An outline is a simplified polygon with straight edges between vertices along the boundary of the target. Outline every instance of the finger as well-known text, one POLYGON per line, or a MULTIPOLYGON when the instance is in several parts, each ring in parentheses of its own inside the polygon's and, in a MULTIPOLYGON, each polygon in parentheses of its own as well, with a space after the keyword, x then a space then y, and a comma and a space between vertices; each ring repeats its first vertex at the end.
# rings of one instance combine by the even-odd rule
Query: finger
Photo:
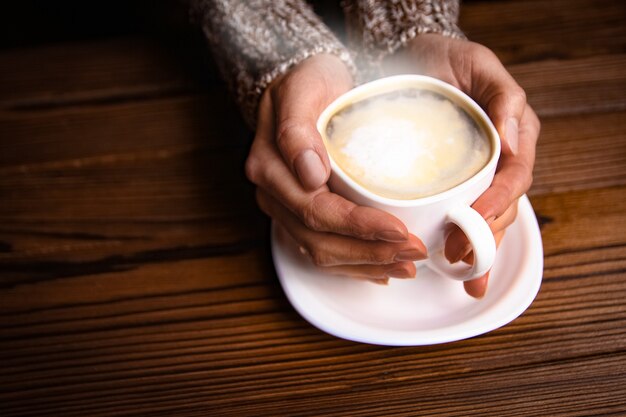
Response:
POLYGON ((327 182, 330 174, 330 163, 321 137, 315 126, 315 119, 281 115, 285 118, 279 122, 277 129, 276 143, 285 161, 305 189, 316 190, 327 182))
POLYGON ((346 276, 347 279, 352 279, 360 281, 368 281, 375 284, 383 286, 388 286, 390 278, 386 277, 382 278, 370 278, 362 277, 350 276, 346 276))
POLYGON ((271 141, 275 134, 275 129, 273 113, 273 107, 270 94, 267 91, 261 98, 259 105, 255 135, 251 145, 250 150, 245 162, 245 173, 247 178, 252 182, 257 185, 264 167, 267 156, 271 154, 273 147, 271 141))
POLYGON ((260 138, 255 140, 250 156, 246 165, 246 172, 249 179, 279 201, 293 213, 310 229, 322 232, 330 232, 370 240, 382 240, 394 242, 406 241, 408 237, 408 232, 404 224, 397 218, 383 211, 372 208, 357 205, 331 192, 325 186, 314 192, 306 192, 289 170, 275 148, 266 140, 260 138))
POLYGON ((508 72, 494 53, 481 45, 473 44, 474 52, 472 56, 472 69, 471 96, 475 98, 487 112, 494 123, 502 141, 502 154, 517 155, 519 146, 519 129, 527 102, 525 92, 508 72))
MULTIPOLYGON (((344 276, 357 279, 370 281, 380 285, 387 285, 391 275, 397 278, 410 278, 415 276, 416 272, 416 268, 412 262, 400 262, 389 265, 355 265, 324 267, 318 267, 318 270, 323 273, 344 276)), ((297 244, 286 229, 280 223, 276 223, 278 233, 285 236, 294 243, 297 244)), ((306 249, 300 247, 300 251, 303 255, 307 255, 306 249)))
MULTIPOLYGON (((471 252, 472 248, 466 236, 458 226, 454 225, 446 241, 445 249, 444 253, 449 262, 455 263, 466 257, 471 252)), ((486 219, 494 236, 499 232, 503 230, 513 223, 517 215, 518 200, 515 200, 502 215, 496 218, 486 219)))
POLYGON ((287 75, 273 92, 276 114, 276 143, 281 154, 290 169, 306 189, 314 191, 327 182, 330 172, 330 162, 321 136, 316 127, 317 119, 324 108, 334 99, 349 88, 351 84, 349 73, 342 62, 336 57, 329 55, 320 55, 310 58, 302 63, 309 67, 315 66, 316 70, 314 74, 304 67, 296 68, 292 74, 287 75), (331 84, 325 78, 324 74, 332 69, 336 77, 331 84))
POLYGON ((389 280, 389 278, 385 278, 381 279, 364 279, 370 282, 374 283, 378 285, 384 286, 388 286, 389 280))
POLYGON ((262 190, 258 189, 257 194, 258 203, 262 210, 282 224, 295 241, 299 244, 303 253, 309 256, 316 266, 331 266, 353 264, 367 264, 380 265, 389 264, 401 261, 414 261, 426 258, 426 248, 417 237, 410 235, 406 242, 398 243, 393 243, 378 241, 368 241, 326 232, 317 232, 307 228, 291 212, 262 190))
POLYGON ((494 234, 494 236, 499 232, 504 230, 514 222, 517 216, 518 208, 518 204, 519 200, 515 200, 503 214, 490 223, 490 228, 494 234))
POLYGON ((499 162, 499 168, 489 189, 478 198, 472 206, 477 211, 486 219, 501 216, 510 205, 527 191, 532 183, 532 172, 534 164, 536 143, 539 135, 540 125, 538 118, 530 106, 525 110, 520 127, 520 143, 518 156, 502 155, 499 162))
POLYGON ((490 271, 483 276, 479 278, 472 280, 463 282, 464 289, 467 294, 474 298, 480 299, 483 298, 486 293, 490 272, 490 271))
POLYGON ((414 278, 416 274, 416 268, 413 262, 401 262, 389 265, 348 265, 325 267, 320 267, 319 270, 323 273, 359 278, 374 279, 397 278, 405 279, 410 278, 414 278))
MULTIPOLYGON (((483 298, 486 293, 487 288, 490 274, 491 270, 483 276, 474 280, 466 281, 463 283, 466 293, 471 296, 478 299, 483 298)), ((495 235, 496 245, 498 248, 505 233, 505 229, 502 229, 495 235)), ((471 253, 464 261, 470 264, 473 262, 473 257, 471 253)))

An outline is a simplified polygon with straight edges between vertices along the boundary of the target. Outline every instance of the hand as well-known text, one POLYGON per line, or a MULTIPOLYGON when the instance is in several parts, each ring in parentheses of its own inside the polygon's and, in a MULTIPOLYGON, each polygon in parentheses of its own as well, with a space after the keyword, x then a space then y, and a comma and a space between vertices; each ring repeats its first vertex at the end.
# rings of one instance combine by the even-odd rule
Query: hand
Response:
MULTIPOLYGON (((535 113, 526 101, 525 93, 506 70, 493 52, 481 45, 469 41, 454 39, 434 34, 424 34, 415 38, 403 50, 387 59, 384 66, 388 73, 418 73, 432 76, 452 84, 472 97, 485 109, 499 133, 502 143, 502 150, 497 171, 490 188, 472 205, 489 224, 498 245, 505 230, 516 218, 518 198, 530 188, 535 155, 535 148, 540 129, 540 123, 535 113)), ((453 263, 462 260, 471 263, 473 259, 470 246, 465 235, 456 227, 450 234, 446 242, 445 253, 448 260, 453 263)), ((485 295, 489 273, 482 277, 464 283, 465 290, 472 296, 479 298, 485 295)))
POLYGON ((246 175, 257 187, 257 200, 260 207, 299 244, 302 252, 308 254, 316 265, 327 272, 374 280, 378 283, 386 283, 389 277, 406 278, 415 276, 416 270, 412 261, 425 258, 427 250, 418 238, 409 234, 403 223, 392 215, 376 209, 359 206, 329 191, 326 183, 330 174, 330 164, 324 145, 316 127, 318 116, 329 103, 353 86, 350 73, 341 60, 332 55, 321 54, 305 60, 279 79, 274 81, 263 94, 260 104, 256 133, 246 165, 246 175))

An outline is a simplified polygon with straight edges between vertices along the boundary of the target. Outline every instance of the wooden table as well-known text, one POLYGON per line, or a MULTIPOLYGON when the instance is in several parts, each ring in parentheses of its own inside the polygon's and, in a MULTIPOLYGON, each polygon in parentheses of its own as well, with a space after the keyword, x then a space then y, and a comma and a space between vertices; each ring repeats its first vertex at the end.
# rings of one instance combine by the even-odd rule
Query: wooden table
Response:
POLYGON ((468 1, 462 8, 462 26, 470 38, 492 47, 525 89, 543 124, 530 198, 542 226, 545 255, 544 281, 537 299, 523 315, 504 328, 467 340, 437 346, 392 348, 359 344, 331 337, 308 324, 291 308, 277 280, 269 254, 268 222, 259 212, 241 170, 250 138, 215 75, 199 74, 207 69, 199 43, 165 42, 144 34, 60 42, 6 49, 0 53, 0 412, 1 416, 208 415, 214 416, 379 415, 537 415, 626 415, 626 2, 603 0, 518 1, 468 1))

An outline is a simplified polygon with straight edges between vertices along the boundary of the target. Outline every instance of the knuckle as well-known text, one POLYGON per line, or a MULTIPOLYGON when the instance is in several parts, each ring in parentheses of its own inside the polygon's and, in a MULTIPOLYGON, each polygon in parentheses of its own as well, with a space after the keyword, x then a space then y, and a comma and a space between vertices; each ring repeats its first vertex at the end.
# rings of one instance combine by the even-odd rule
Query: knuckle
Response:
POLYGON ((507 182, 502 182, 494 187, 496 191, 496 197, 492 204, 492 209, 493 213, 499 216, 505 211, 509 204, 512 198, 514 198, 513 193, 514 186, 507 182))
POLYGON ((515 102, 520 104, 521 105, 525 105, 527 101, 527 97, 526 93, 524 89, 518 86, 517 85, 510 93, 511 99, 515 102))
POLYGON ((289 145, 299 138, 306 136, 306 128, 304 124, 300 121, 296 120, 293 118, 288 118, 281 121, 278 127, 276 137, 276 142, 279 148, 284 150, 289 149, 289 145))
POLYGON ((371 265, 382 265, 390 263, 392 260, 393 255, 389 249, 388 245, 378 243, 365 246, 361 244, 350 245, 348 255, 351 261, 355 263, 371 265))
POLYGON ((312 230, 319 231, 326 231, 322 222, 320 213, 324 210, 328 209, 320 197, 323 194, 319 193, 308 200, 308 202, 304 204, 301 210, 301 218, 306 227, 312 230))
POLYGON ((335 219, 342 219, 334 226, 344 234, 362 239, 368 239, 367 234, 362 229, 362 221, 363 213, 359 210, 357 205, 350 203, 343 199, 329 199, 322 204, 320 204, 327 212, 332 214, 335 219))
POLYGON ((350 207, 338 207, 336 208, 339 213, 342 213, 342 217, 347 220, 345 223, 346 231, 349 235, 361 238, 367 238, 361 233, 361 229, 359 226, 358 211, 356 210, 358 206, 355 205, 350 207))
POLYGON ((539 118, 535 116, 535 136, 538 138, 541 132, 542 126, 541 122, 539 118))
POLYGON ((301 211, 301 219, 307 228, 317 231, 321 231, 320 223, 319 222, 315 203, 311 200, 310 202, 304 205, 301 211))
POLYGON ((258 176, 259 178, 258 167, 259 163, 256 157, 252 155, 249 155, 246 160, 245 165, 245 174, 248 179, 253 183, 258 183, 258 176))
POLYGON ((540 120, 536 113, 533 110, 532 113, 532 125, 534 126, 535 130, 535 134, 538 136, 541 131, 542 125, 540 120))
POLYGON ((526 176, 522 184, 524 192, 528 191, 531 187, 533 182, 533 174, 531 173, 527 175, 526 176))
POLYGON ((517 197, 518 192, 521 188, 521 178, 516 177, 511 180, 503 185, 504 192, 503 193, 503 197, 507 197, 504 200, 508 202, 512 199, 517 197))
POLYGON ((533 179, 532 167, 527 165, 525 162, 519 161, 514 163, 514 167, 516 171, 516 175, 514 176, 514 180, 517 184, 513 184, 511 188, 516 189, 514 188, 520 189, 524 192, 529 188, 532 183, 533 179), (514 186, 517 185, 517 187, 514 186))
POLYGON ((367 273, 369 277, 377 279, 381 279, 388 278, 388 272, 383 268, 373 267, 368 270, 367 273))
POLYGON ((390 257, 389 253, 387 253, 387 251, 380 249, 376 249, 378 250, 373 250, 368 252, 369 254, 369 259, 370 263, 378 265, 386 264, 387 263, 391 260, 390 257))
POLYGON ((487 47, 483 45, 478 43, 472 42, 470 48, 471 54, 478 58, 482 62, 490 63, 490 61, 496 60, 499 62, 498 58, 492 50, 487 47))
POLYGON ((328 266, 331 264, 328 256, 326 252, 315 247, 311 247, 307 249, 309 253, 311 259, 314 264, 319 267, 328 266))

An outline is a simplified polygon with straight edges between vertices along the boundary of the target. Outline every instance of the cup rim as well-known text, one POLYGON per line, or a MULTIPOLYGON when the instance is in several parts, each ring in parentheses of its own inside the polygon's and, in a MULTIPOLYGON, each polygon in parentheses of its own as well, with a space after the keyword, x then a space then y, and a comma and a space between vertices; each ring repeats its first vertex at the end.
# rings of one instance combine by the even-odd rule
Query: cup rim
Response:
POLYGON ((320 115, 317 122, 317 128, 322 138, 325 148, 327 140, 325 129, 332 116, 352 102, 393 91, 400 86, 404 88, 414 86, 441 94, 463 108, 484 130, 491 142, 492 147, 490 159, 484 167, 471 177, 454 187, 433 195, 411 199, 395 199, 379 195, 369 190, 350 177, 334 160, 331 153, 327 151, 333 174, 338 176, 354 190, 368 199, 384 205, 396 207, 412 207, 430 204, 447 199, 472 187, 490 173, 495 171, 501 151, 500 137, 491 120, 483 109, 469 96, 459 89, 443 81, 429 76, 412 74, 400 74, 379 79, 358 86, 335 99, 320 115))

